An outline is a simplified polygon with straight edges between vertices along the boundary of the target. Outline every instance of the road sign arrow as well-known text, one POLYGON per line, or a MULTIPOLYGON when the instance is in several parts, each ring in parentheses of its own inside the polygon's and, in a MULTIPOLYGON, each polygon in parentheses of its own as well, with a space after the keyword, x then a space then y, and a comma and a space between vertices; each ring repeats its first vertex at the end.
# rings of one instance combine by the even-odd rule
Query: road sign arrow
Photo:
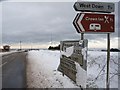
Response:
POLYGON ((77 14, 74 20, 73 19, 73 24, 78 33, 80 33, 80 29, 77 23, 78 20, 80 16, 80 13, 77 13, 77 14))
POLYGON ((78 24, 78 26, 83 33, 85 30, 81 22, 85 14, 81 14, 80 17, 77 22, 78 24))

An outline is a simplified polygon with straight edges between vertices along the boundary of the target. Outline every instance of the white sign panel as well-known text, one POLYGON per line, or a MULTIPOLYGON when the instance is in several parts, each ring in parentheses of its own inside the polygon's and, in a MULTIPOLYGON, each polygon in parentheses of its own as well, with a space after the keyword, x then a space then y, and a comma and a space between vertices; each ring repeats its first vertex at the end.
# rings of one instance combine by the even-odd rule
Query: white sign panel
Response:
POLYGON ((115 6, 114 3, 100 2, 75 2, 74 7, 75 10, 78 11, 86 11, 90 12, 88 11, 93 12, 108 12, 109 13, 114 12, 114 11, 115 6))

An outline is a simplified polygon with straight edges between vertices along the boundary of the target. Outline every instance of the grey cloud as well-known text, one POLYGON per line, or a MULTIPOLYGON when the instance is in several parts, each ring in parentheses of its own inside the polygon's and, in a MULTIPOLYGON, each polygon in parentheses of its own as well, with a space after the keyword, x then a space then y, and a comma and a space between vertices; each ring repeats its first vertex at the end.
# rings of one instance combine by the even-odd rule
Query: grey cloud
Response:
MULTIPOLYGON (((74 2, 61 3, 45 2, 46 3, 40 2, 33 2, 35 3, 27 2, 21 2, 17 3, 13 2, 5 2, 3 5, 3 24, 2 37, 3 43, 10 43, 8 42, 16 43, 20 41, 29 42, 41 42, 45 43, 46 42, 50 42, 51 38, 51 36, 54 41, 59 42, 60 40, 71 39, 78 39, 80 38, 80 34, 78 34, 72 24, 74 18, 76 14, 75 9, 74 11, 73 6, 74 2)), ((91 39, 98 40, 106 38, 106 36, 104 35, 87 35, 89 34, 85 35, 86 38, 91 39)), ((111 35, 113 39, 113 37, 117 37, 117 30, 115 33, 111 35)))

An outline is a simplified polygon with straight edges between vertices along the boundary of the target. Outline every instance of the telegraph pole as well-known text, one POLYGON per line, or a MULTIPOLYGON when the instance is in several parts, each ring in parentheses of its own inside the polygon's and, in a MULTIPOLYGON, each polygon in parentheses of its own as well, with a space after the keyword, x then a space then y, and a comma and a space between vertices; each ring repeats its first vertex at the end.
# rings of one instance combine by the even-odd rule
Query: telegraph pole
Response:
POLYGON ((52 45, 52 32, 51 34, 51 47, 52 45))
POLYGON ((22 44, 21 46, 22 41, 20 41, 20 51, 22 48, 22 44))
POLYGON ((32 49, 32 42, 31 44, 31 51, 32 49))

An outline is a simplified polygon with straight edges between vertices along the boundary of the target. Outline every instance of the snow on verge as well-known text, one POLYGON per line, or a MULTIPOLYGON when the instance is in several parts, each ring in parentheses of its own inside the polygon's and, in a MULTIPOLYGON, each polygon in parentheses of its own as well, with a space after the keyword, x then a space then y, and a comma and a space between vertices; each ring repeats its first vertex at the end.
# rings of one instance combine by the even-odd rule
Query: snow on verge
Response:
POLYGON ((72 46, 67 48, 66 47, 66 51, 61 51, 61 55, 66 55, 64 56, 68 57, 72 55, 74 50, 74 46, 72 46))
POLYGON ((0 52, 1 57, 2 55, 6 55, 11 54, 16 52, 18 51, 12 51, 8 52, 0 52))
POLYGON ((39 50, 41 51, 32 51, 28 52, 27 68, 27 84, 28 88, 80 88, 73 83, 75 82, 73 82, 66 76, 62 76, 62 73, 58 72, 57 69, 60 62, 60 52, 58 51, 52 52, 54 51, 43 50, 39 50))
MULTIPOLYGON (((105 87, 106 83, 106 64, 107 56, 107 52, 95 51, 89 51, 88 53, 87 68, 87 86, 90 88, 105 88, 106 86, 105 87)), ((111 52, 110 55, 111 53, 110 58, 110 88, 118 88, 118 60, 119 60, 118 56, 118 52, 111 52)))
POLYGON ((82 68, 81 67, 78 63, 75 62, 76 66, 77 73, 76 76, 76 81, 77 85, 81 86, 82 88, 86 88, 86 80, 87 72, 82 68))
MULTIPOLYGON (((60 62, 60 52, 58 51, 54 51, 43 50, 39 51, 31 51, 28 53, 27 70, 27 82, 28 88, 73 88, 77 87, 70 79, 65 76, 63 77, 61 73, 57 71, 58 66, 60 62)), ((106 72, 106 52, 96 51, 88 51, 87 60, 87 87, 92 88, 105 88, 106 72)), ((110 87, 113 88, 117 88, 118 86, 118 59, 119 61, 118 53, 116 52, 111 52, 110 63, 110 87)), ((81 76, 82 73, 80 73, 80 75, 78 70, 78 75, 75 76, 81 76)), ((79 68, 78 66, 75 67, 79 68)))

